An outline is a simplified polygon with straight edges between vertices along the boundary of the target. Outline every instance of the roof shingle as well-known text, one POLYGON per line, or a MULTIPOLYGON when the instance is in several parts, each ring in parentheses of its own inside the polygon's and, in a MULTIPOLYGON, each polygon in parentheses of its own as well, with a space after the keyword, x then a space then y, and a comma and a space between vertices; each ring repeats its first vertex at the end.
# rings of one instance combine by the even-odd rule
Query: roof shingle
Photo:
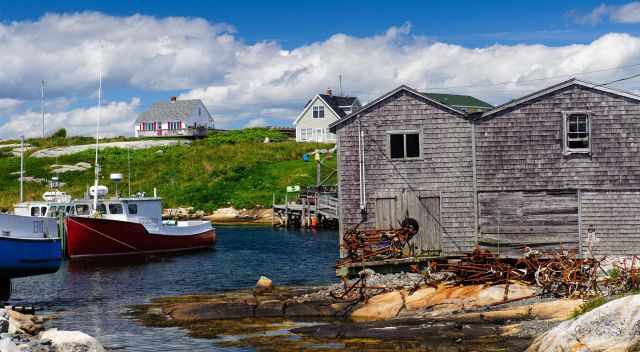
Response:
POLYGON ((192 100, 178 100, 171 102, 159 102, 153 103, 149 109, 138 116, 136 123, 147 121, 156 121, 163 122, 180 120, 187 117, 197 107, 201 104, 201 100, 196 99, 192 100))

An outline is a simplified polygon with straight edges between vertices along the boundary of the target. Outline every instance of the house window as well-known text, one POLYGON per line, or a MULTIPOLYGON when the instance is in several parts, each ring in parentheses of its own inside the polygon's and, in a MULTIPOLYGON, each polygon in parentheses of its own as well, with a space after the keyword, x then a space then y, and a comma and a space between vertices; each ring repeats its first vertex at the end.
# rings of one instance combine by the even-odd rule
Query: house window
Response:
POLYGON ((314 106, 313 109, 313 118, 324 118, 324 106, 314 106))
POLYGON ((416 131, 409 131, 405 132, 393 132, 389 134, 390 156, 393 159, 399 159, 416 158, 420 157, 420 134, 416 131))
POLYGON ((302 128, 301 131, 301 140, 304 141, 312 140, 313 136, 313 129, 309 128, 302 128))
POLYGON ((171 130, 177 130, 181 128, 181 122, 179 121, 172 121, 168 122, 168 129, 171 130))
POLYGON ((563 114, 564 120, 564 154, 577 153, 590 153, 590 133, 591 131, 589 115, 584 112, 571 112, 563 114))

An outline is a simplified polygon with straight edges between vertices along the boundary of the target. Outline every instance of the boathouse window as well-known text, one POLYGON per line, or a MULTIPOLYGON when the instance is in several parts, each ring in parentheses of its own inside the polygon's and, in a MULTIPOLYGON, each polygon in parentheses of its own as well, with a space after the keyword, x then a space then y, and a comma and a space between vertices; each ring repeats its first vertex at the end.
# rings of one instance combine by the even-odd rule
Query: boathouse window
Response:
POLYGON ((77 216, 78 215, 89 215, 89 206, 85 204, 79 204, 75 206, 77 216))
POLYGON ((115 203, 110 203, 109 206, 109 213, 112 214, 123 214, 123 209, 122 204, 115 203))
POLYGON ((564 126, 564 154, 579 153, 589 153, 591 144, 590 139, 591 129, 589 115, 585 112, 563 112, 564 126))
POLYGON ((137 206, 137 204, 128 204, 128 213, 131 215, 136 215, 138 211, 137 206))
POLYGON ((314 106, 313 109, 313 118, 324 118, 324 106, 314 106))
POLYGON ((407 132, 390 132, 389 137, 390 155, 391 159, 407 159, 420 157, 420 134, 416 131, 409 131, 407 132))

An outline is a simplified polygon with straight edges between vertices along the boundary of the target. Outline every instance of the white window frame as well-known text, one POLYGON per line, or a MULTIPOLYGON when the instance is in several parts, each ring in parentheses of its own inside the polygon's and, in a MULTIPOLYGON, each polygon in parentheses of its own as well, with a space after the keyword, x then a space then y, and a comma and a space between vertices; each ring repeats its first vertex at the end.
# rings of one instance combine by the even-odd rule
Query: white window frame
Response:
POLYGON ((563 155, 578 154, 591 154, 592 140, 592 120, 591 115, 589 111, 581 110, 576 110, 572 111, 562 111, 563 119, 563 126, 562 130, 563 134, 563 155), (569 125, 568 127, 569 117, 573 115, 585 115, 587 119, 587 126, 588 148, 569 148, 569 139, 568 135, 569 131, 569 125))
POLYGON ((387 142, 387 149, 389 160, 393 161, 418 160, 422 158, 423 150, 422 152, 423 147, 422 132, 419 130, 392 130, 386 132, 387 136, 386 138, 387 142), (403 138, 404 148, 404 154, 403 152, 404 157, 400 158, 391 158, 391 135, 406 135, 408 134, 418 134, 418 141, 419 145, 418 152, 418 157, 406 157, 407 154, 406 137, 403 138))
POLYGON ((325 117, 324 110, 324 105, 316 105, 312 107, 312 117, 315 118, 323 118, 325 117))

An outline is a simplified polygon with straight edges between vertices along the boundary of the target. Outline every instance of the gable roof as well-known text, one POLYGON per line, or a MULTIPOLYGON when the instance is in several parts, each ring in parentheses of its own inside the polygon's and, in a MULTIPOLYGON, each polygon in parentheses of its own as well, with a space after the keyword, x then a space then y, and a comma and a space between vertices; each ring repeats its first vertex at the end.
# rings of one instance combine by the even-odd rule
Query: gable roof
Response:
POLYGON ((444 104, 454 107, 458 108, 465 111, 474 110, 490 109, 494 107, 488 103, 469 95, 461 95, 451 94, 435 93, 421 92, 421 94, 427 96, 431 98, 439 101, 444 104))
POLYGON ((323 94, 317 94, 314 98, 307 101, 303 110, 295 120, 293 123, 295 126, 304 115, 310 107, 313 102, 317 99, 321 99, 331 110, 339 119, 347 115, 341 107, 346 106, 351 106, 358 100, 357 97, 339 96, 323 94))
MULTIPOLYGON (((437 99, 429 94, 435 94, 444 100, 443 96, 454 97, 454 95, 447 94, 423 93, 405 85, 402 85, 386 93, 370 102, 357 111, 353 112, 350 114, 329 125, 330 130, 334 133, 336 128, 363 112, 393 96, 401 91, 405 91, 416 96, 424 99, 444 109, 461 116, 467 116, 466 112, 456 106, 449 104, 437 99)), ((480 101, 480 100, 467 96, 455 96, 458 97, 468 97, 480 101)))
POLYGON ((640 96, 630 92, 608 87, 598 84, 581 80, 574 78, 570 79, 519 98, 510 101, 484 113, 478 116, 478 118, 483 118, 494 115, 500 112, 520 105, 543 96, 574 85, 596 90, 603 92, 620 96, 638 101, 640 101, 640 96))
MULTIPOLYGON (((167 102, 156 102, 152 104, 148 110, 140 114, 136 120, 136 124, 145 121, 157 121, 161 122, 174 121, 188 116, 192 113, 194 109, 202 104, 201 100, 197 99, 191 100, 179 100, 167 102)), ((205 107, 205 111, 208 115, 208 112, 205 107)))
POLYGON ((346 106, 352 106, 357 99, 356 97, 338 96, 322 94, 318 95, 337 113, 339 118, 341 118, 347 115, 341 107, 346 106))

